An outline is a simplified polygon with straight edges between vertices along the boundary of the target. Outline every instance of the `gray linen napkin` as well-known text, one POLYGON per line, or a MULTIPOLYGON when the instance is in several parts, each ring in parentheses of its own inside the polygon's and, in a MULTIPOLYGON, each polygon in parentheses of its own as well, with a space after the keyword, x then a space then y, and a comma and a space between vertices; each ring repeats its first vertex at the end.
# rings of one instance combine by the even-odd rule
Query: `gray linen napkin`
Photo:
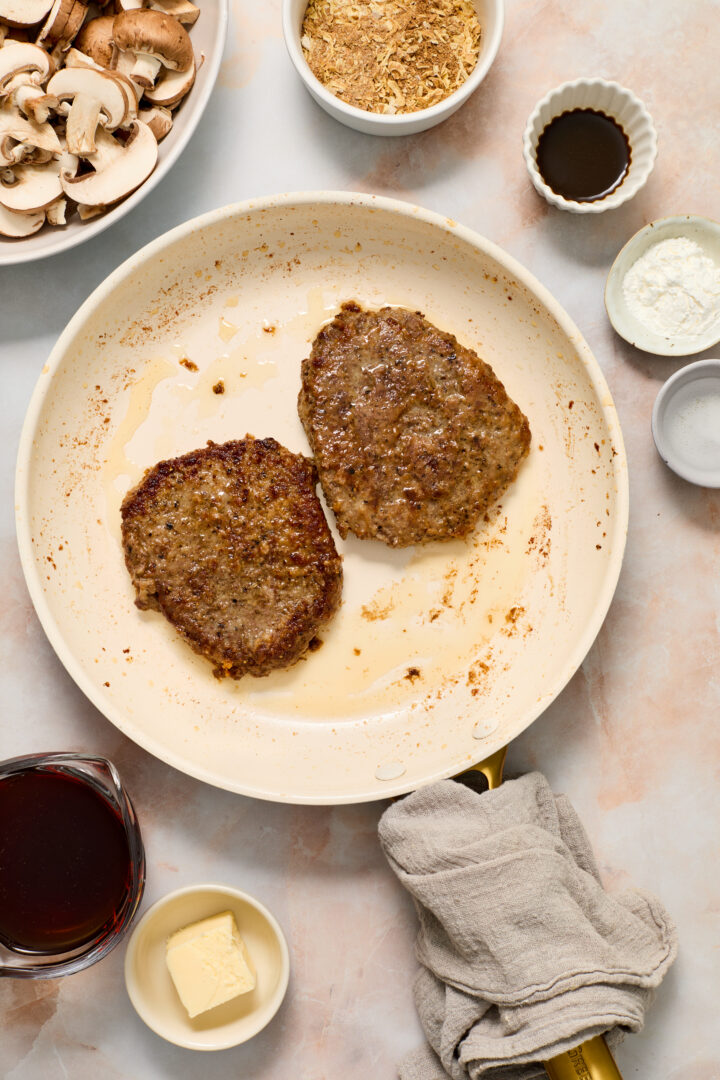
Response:
POLYGON ((640 1031, 652 994, 676 956, 676 929, 661 904, 650 895, 634 890, 608 895, 602 887, 590 844, 576 813, 565 796, 554 796, 544 776, 534 772, 482 794, 454 781, 443 781, 422 789, 389 807, 381 819, 378 834, 391 867, 415 900, 420 926, 415 950, 422 967, 415 983, 415 1002, 429 1045, 410 1055, 400 1067, 401 1080, 519 1080, 545 1076, 541 1062, 605 1031, 612 1046, 623 1030, 640 1031))

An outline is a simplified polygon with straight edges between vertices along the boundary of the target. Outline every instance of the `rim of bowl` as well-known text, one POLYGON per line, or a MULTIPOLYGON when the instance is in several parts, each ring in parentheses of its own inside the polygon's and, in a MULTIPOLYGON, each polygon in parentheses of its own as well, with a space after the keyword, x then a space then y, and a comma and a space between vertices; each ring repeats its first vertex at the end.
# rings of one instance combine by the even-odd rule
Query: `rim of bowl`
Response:
POLYGON ((252 895, 235 887, 215 882, 200 883, 180 887, 166 894, 154 902, 137 922, 128 940, 124 961, 124 977, 126 990, 135 1011, 150 1030, 171 1044, 200 1052, 228 1049, 248 1041, 263 1030, 276 1015, 285 997, 289 983, 290 965, 289 949, 286 937, 277 919, 264 904, 252 895), (248 904, 259 912, 271 928, 280 948, 281 959, 279 980, 271 999, 271 1010, 265 1022, 250 1034, 243 1038, 219 1041, 211 1046, 200 1047, 190 1042, 170 1037, 160 1024, 156 1022, 156 1013, 146 1011, 142 1006, 133 986, 133 980, 129 975, 142 933, 157 913, 182 897, 203 892, 216 893, 220 896, 229 896, 248 904))
POLYGON ((308 89, 315 95, 349 119, 362 119, 379 127, 400 127, 419 116, 426 120, 442 120, 447 111, 463 104, 480 84, 489 70, 496 57, 502 36, 504 21, 504 0, 492 0, 496 11, 496 24, 486 52, 482 51, 472 72, 460 87, 441 101, 425 109, 391 115, 367 111, 348 104, 326 89, 312 71, 305 58, 300 42, 301 37, 291 21, 291 10, 292 0, 283 0, 282 15, 283 34, 288 52, 296 70, 308 89))
MULTIPOLYGON (((657 154, 657 133, 651 116, 641 99, 621 84, 598 77, 576 79, 561 84, 550 91, 537 102, 528 119, 523 135, 523 154, 530 177, 535 188, 552 206, 577 213, 600 213, 610 209, 615 209, 633 197, 643 187, 653 170, 657 154), (622 95, 639 113, 650 137, 650 157, 643 171, 636 171, 632 183, 626 183, 632 176, 632 163, 628 173, 620 185, 603 198, 590 202, 581 202, 566 199, 556 193, 545 183, 537 166, 535 154, 537 138, 534 134, 541 110, 547 105, 551 106, 554 99, 569 91, 577 90, 582 87, 610 88, 622 95)), ((553 119, 561 113, 553 113, 553 119)))
POLYGON ((70 234, 57 230, 58 244, 49 250, 33 250, 23 247, 22 238, 8 243, 6 257, 4 241, 0 246, 0 267, 11 266, 47 259, 68 251, 105 231, 129 213, 165 178, 187 146, 201 120, 214 89, 223 57, 227 38, 230 0, 217 0, 219 12, 218 25, 211 52, 205 56, 201 66, 210 73, 195 97, 195 111, 175 143, 149 176, 137 189, 111 209, 95 219, 82 223, 82 228, 70 234))
MULTIPOLYGON (((625 331, 630 331, 629 327, 622 328, 622 320, 617 323, 618 306, 611 297, 611 290, 616 283, 621 286, 620 276, 622 263, 633 248, 638 248, 638 259, 651 245, 643 246, 644 240, 660 227, 678 226, 677 236, 685 236, 684 225, 698 223, 709 232, 717 233, 720 243, 720 222, 702 215, 686 214, 667 216, 653 220, 634 233, 620 249, 614 259, 607 276, 604 291, 604 304, 608 318, 616 333, 631 345, 645 352, 660 356, 691 356, 714 346, 720 342, 720 319, 716 330, 708 331, 703 338, 697 339, 688 350, 684 350, 681 345, 669 343, 679 343, 686 339, 679 337, 665 339, 666 345, 660 336, 653 334, 653 341, 645 339, 646 344, 641 344, 643 339, 641 335, 632 340, 625 331)), ((642 326, 638 320, 634 320, 640 330, 642 326)))
POLYGON ((720 468, 716 471, 713 478, 701 477, 691 468, 685 467, 669 450, 669 445, 664 439, 664 426, 660 418, 661 409, 671 398, 675 389, 679 383, 691 383, 703 378, 704 374, 716 373, 720 377, 720 358, 706 358, 683 366, 664 382, 657 394, 651 415, 651 430, 657 451, 664 464, 683 479, 698 486, 708 488, 720 488, 720 468))

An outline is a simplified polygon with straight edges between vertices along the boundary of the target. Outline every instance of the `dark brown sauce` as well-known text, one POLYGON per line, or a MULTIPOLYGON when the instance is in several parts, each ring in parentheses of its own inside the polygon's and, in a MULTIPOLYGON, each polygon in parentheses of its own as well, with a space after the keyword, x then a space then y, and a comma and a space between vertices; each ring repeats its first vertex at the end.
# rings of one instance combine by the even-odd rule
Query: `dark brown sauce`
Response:
POLYGON ((592 109, 574 109, 555 117, 544 129, 539 138, 537 149, 537 166, 544 180, 555 193, 566 199, 580 202, 600 200, 621 184, 629 168, 631 157, 629 140, 621 126, 610 116, 592 109))
POLYGON ((90 941, 115 921, 127 898, 131 876, 131 854, 123 822, 111 804, 87 782, 53 770, 30 770, 0 780, 0 940, 9 947, 44 953, 66 952, 90 941))

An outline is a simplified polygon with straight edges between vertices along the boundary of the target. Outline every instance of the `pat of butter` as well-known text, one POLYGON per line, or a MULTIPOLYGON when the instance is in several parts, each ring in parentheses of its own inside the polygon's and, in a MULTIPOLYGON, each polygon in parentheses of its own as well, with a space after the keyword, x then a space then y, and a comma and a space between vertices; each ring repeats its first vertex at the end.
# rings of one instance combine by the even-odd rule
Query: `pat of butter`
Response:
POLYGON ((239 933, 233 913, 227 911, 188 926, 171 935, 167 942, 166 959, 169 971, 181 1001, 191 1018, 254 989, 256 982, 256 976, 244 942, 239 933))

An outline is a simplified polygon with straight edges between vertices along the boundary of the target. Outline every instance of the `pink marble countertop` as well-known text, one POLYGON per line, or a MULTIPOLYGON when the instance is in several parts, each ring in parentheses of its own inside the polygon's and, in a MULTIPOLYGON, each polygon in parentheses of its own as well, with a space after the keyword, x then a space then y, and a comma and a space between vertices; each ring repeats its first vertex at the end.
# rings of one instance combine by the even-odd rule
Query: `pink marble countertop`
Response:
POLYGON ((279 0, 235 0, 225 63, 204 123, 169 176, 124 222, 67 255, 0 273, 3 454, 0 459, 2 721, 0 759, 33 751, 81 747, 114 759, 136 801, 147 843, 148 885, 144 905, 186 882, 219 880, 253 892, 276 913, 291 940, 292 972, 289 994, 274 1023, 248 1045, 202 1058, 161 1041, 136 1018, 123 987, 123 945, 97 967, 62 981, 0 983, 0 1076, 5 1080, 190 1080, 249 1076, 257 1080, 391 1080, 398 1061, 421 1037, 412 999, 414 912, 386 868, 375 837, 380 804, 319 808, 264 804, 207 787, 169 768, 129 742, 88 704, 56 659, 38 623, 22 578, 14 536, 12 484, 16 444, 31 389, 61 328, 97 283, 146 241, 194 214, 237 199, 289 190, 332 188, 378 192, 416 202, 457 219, 500 244, 538 276, 573 316, 600 362, 616 401, 629 456, 631 507, 628 549, 616 596, 602 631, 582 667, 559 698, 510 749, 510 770, 540 769, 572 799, 585 822, 608 886, 632 883, 658 893, 679 923, 680 953, 640 1036, 628 1038, 617 1055, 624 1077, 642 1080, 718 1080, 720 1076, 720 865, 718 854, 720 795, 720 492, 689 486, 663 467, 651 442, 650 415, 657 389, 683 362, 646 356, 617 339, 606 320, 602 297, 605 276, 617 251, 636 229, 656 217, 689 212, 720 218, 720 67, 716 47, 719 10, 716 0, 657 0, 651 4, 508 0, 506 28, 498 59, 477 94, 448 123, 419 136, 387 141, 357 134, 327 117, 307 96, 289 62, 281 37, 279 0), (644 99, 657 124, 660 157, 645 190, 618 211, 584 218, 552 210, 531 188, 521 156, 521 132, 537 99, 565 79, 597 75, 618 80, 644 99), (225 169, 205 171, 203 162, 221 132, 233 131, 225 169))

